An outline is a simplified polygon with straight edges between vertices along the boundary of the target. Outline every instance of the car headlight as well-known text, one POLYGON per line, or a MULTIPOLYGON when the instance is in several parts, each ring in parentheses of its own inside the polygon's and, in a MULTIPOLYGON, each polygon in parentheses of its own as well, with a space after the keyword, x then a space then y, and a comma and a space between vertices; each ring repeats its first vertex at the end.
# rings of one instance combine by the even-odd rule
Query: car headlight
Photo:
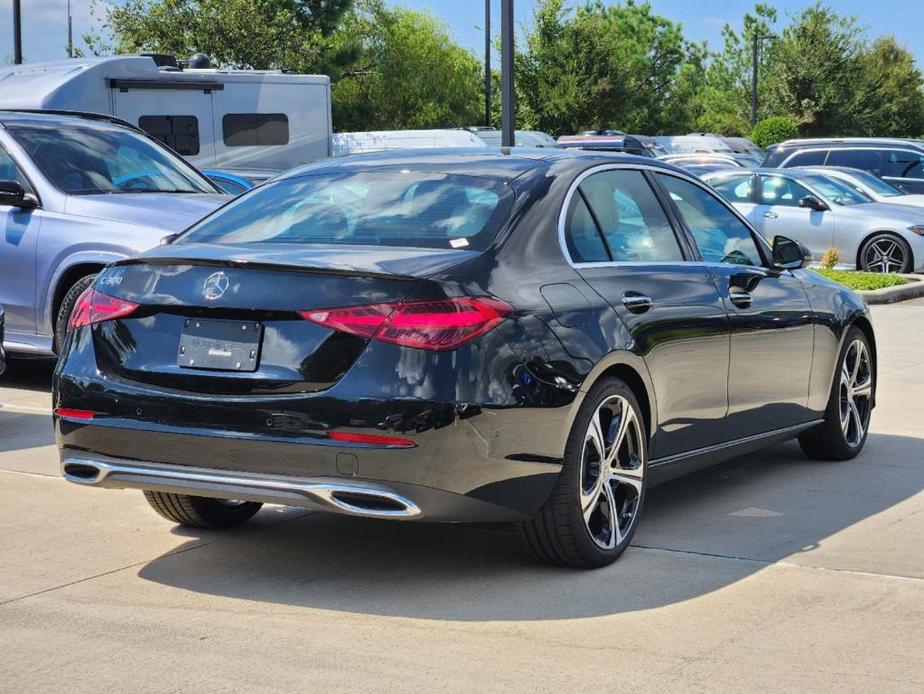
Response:
POLYGON ((908 230, 920 236, 924 236, 924 225, 915 225, 908 227, 908 230))

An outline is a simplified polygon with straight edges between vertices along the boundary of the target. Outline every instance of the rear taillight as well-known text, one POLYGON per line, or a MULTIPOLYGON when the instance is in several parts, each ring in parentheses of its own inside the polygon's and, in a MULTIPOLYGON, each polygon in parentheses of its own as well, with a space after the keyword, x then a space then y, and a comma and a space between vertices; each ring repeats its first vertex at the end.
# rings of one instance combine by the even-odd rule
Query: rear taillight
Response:
POLYGON ((76 303, 67 328, 73 329, 130 315, 138 308, 138 304, 108 295, 90 287, 81 294, 76 303))
POLYGON ((437 351, 454 349, 491 330, 513 311, 511 307, 502 301, 487 297, 427 301, 400 302, 298 312, 303 318, 329 328, 377 340, 420 349, 437 351))

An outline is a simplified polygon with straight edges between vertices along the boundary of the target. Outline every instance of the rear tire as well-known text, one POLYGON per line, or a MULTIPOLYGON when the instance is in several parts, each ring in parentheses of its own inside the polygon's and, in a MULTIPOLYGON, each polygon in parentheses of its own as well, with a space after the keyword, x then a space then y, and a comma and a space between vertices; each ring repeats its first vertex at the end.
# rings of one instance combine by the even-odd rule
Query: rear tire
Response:
POLYGON ((913 263, 912 252, 907 242, 900 237, 887 233, 880 233, 871 237, 863 244, 860 254, 860 270, 879 273, 895 272, 904 274, 911 272, 913 263))
POLYGON ((800 435, 799 442, 805 454, 814 459, 840 461, 852 459, 861 451, 867 438, 872 406, 875 394, 875 383, 870 346, 865 334, 855 326, 850 328, 840 352, 833 383, 822 424, 800 435))
POLYGON ((533 519, 517 525, 517 533, 524 550, 535 558, 547 563, 578 568, 596 568, 606 566, 616 560, 628 546, 636 529, 643 505, 646 486, 647 443, 641 410, 633 393, 623 381, 613 378, 600 381, 588 393, 579 411, 567 441, 562 470, 549 498, 533 519))
POLYGON ((243 524, 260 510, 263 504, 254 502, 231 502, 211 498, 161 492, 144 491, 144 496, 152 508, 161 516, 173 522, 189 527, 215 529, 222 529, 234 527, 243 524))
POLYGON ((68 325, 73 311, 80 296, 87 288, 91 286, 97 275, 92 273, 81 278, 71 286, 62 300, 57 312, 54 329, 54 350, 60 357, 68 332, 68 325))

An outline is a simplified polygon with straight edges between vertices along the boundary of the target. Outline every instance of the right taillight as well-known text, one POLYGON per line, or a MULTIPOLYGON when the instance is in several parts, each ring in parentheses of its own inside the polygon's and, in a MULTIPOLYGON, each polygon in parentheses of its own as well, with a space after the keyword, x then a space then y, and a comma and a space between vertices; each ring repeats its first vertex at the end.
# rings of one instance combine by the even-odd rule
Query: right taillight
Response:
POLYGON ((69 321, 68 328, 73 329, 130 315, 138 308, 138 304, 111 296, 90 287, 81 294, 76 303, 69 321))
POLYGON ((491 330, 513 311, 511 307, 502 301, 489 297, 467 297, 432 301, 410 301, 298 312, 303 318, 329 328, 377 340, 430 351, 441 351, 454 349, 491 330))

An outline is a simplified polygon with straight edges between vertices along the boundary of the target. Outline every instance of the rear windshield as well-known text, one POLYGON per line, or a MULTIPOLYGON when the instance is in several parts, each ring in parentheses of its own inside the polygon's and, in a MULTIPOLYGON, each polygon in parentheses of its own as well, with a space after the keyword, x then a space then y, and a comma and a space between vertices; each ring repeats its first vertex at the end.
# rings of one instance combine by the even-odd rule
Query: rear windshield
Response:
POLYGON ((256 243, 304 243, 347 244, 483 250, 491 242, 511 203, 513 194, 505 185, 490 179, 446 174, 390 171, 328 174, 285 179, 257 188, 190 229, 176 242, 237 244, 256 243))

